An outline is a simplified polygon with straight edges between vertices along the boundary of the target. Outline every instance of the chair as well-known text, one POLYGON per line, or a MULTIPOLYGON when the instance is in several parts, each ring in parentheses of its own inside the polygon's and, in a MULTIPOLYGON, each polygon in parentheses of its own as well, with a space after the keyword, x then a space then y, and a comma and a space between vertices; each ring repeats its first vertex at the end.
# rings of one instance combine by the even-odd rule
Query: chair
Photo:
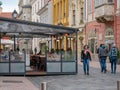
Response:
POLYGON ((46 58, 45 57, 41 57, 40 64, 40 71, 46 71, 46 58))

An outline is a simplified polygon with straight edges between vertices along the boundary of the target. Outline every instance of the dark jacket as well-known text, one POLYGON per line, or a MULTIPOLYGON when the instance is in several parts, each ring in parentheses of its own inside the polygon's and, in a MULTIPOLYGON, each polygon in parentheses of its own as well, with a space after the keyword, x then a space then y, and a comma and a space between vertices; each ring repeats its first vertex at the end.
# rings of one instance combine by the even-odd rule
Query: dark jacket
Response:
POLYGON ((81 55, 81 59, 83 60, 87 60, 87 59, 91 60, 91 56, 89 52, 88 51, 85 55, 84 50, 82 50, 81 55))
POLYGON ((99 48, 99 53, 98 53, 100 58, 103 57, 107 57, 108 55, 108 49, 106 48, 101 48, 103 47, 99 48))

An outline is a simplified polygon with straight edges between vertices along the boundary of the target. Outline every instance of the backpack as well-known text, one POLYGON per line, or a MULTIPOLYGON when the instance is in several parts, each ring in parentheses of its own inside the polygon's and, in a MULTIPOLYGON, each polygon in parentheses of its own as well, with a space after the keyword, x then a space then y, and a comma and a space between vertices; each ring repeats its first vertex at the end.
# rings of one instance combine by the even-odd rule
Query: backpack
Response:
POLYGON ((110 56, 112 57, 113 56, 117 56, 118 52, 117 48, 113 47, 111 50, 110 56))

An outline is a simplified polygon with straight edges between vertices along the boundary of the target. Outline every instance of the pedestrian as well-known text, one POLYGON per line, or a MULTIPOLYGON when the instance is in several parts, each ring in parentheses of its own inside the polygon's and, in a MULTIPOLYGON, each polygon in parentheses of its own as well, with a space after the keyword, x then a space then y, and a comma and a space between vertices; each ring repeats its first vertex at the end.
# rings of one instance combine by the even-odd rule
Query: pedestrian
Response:
POLYGON ((37 49, 36 46, 34 50, 36 56, 37 53, 37 49))
POLYGON ((100 63, 101 73, 102 71, 102 64, 101 64, 99 52, 100 48, 102 48, 102 45, 104 44, 100 44, 100 47, 97 49, 98 57, 100 63))
POLYGON ((99 49, 99 55, 101 66, 101 72, 102 72, 106 73, 107 69, 106 68, 106 60, 108 55, 108 51, 107 47, 103 44, 102 45, 99 49))
POLYGON ((114 43, 110 50, 109 55, 110 60, 111 64, 111 73, 114 73, 115 75, 116 71, 116 68, 117 64, 116 66, 117 62, 117 58, 118 60, 117 54, 118 56, 118 50, 115 44, 114 43))
POLYGON ((88 45, 85 45, 84 48, 84 50, 82 50, 81 55, 81 59, 83 62, 83 67, 84 73, 85 75, 89 75, 89 61, 91 61, 91 57, 90 52, 88 45))

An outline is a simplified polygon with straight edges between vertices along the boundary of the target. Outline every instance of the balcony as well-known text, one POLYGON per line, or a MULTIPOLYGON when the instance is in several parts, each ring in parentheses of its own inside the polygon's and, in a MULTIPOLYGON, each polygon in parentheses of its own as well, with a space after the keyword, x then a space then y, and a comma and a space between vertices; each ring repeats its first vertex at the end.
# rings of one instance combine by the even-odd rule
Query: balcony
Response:
POLYGON ((98 22, 103 23, 111 21, 115 20, 114 19, 114 3, 106 3, 95 7, 95 17, 97 21, 98 22))

